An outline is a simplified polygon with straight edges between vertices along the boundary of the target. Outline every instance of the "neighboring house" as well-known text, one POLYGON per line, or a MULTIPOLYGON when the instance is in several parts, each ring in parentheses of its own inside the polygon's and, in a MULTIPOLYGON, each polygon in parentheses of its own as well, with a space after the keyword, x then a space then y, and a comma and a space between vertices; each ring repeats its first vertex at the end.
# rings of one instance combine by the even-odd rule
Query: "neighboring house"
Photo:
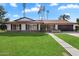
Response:
POLYGON ((68 22, 70 21, 60 20, 35 20, 25 17, 21 17, 23 18, 20 18, 14 21, 8 22, 6 23, 7 27, 7 31, 29 31, 27 32, 32 31, 43 31, 41 30, 46 31, 51 31, 56 30, 67 31, 71 31, 75 30, 77 24, 76 23, 68 22))

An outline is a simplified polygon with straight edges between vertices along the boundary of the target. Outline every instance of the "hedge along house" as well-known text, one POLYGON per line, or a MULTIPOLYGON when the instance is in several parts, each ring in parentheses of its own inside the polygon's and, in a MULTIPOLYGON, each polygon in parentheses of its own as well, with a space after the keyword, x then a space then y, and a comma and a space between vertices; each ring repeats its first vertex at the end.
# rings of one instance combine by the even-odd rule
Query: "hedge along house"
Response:
POLYGON ((76 28, 77 24, 75 23, 70 22, 65 20, 35 20, 25 17, 21 17, 23 18, 20 18, 16 20, 9 22, 6 23, 7 27, 7 31, 25 31, 29 32, 38 31, 47 31, 47 32, 56 30, 65 31, 74 31, 76 28))

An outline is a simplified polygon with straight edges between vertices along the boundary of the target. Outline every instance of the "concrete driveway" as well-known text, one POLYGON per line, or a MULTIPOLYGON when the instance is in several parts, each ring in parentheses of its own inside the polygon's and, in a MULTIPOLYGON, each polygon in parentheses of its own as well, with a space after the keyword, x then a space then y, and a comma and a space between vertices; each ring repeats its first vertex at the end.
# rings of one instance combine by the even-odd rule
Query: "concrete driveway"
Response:
POLYGON ((66 34, 72 35, 78 37, 79 37, 79 32, 70 32, 72 33, 68 33, 66 34))

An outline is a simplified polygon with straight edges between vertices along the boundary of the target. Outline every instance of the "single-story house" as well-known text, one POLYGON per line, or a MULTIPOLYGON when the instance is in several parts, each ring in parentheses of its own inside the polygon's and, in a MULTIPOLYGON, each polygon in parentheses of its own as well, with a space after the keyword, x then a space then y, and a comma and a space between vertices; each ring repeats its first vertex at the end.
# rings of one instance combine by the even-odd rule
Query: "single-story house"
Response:
POLYGON ((17 19, 13 21, 8 22, 6 23, 7 27, 7 31, 29 31, 27 32, 32 31, 51 31, 55 30, 68 31, 74 31, 76 29, 76 25, 78 24, 74 23, 64 20, 34 20, 27 17, 23 17, 18 19, 17 19))

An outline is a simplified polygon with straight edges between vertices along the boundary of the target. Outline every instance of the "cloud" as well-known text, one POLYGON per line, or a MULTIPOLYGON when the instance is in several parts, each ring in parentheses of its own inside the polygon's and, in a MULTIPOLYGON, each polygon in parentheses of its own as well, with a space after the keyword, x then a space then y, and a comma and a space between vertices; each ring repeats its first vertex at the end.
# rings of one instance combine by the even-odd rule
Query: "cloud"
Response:
POLYGON ((65 13, 63 14, 70 15, 70 13, 69 13, 65 13))
POLYGON ((9 4, 13 7, 17 7, 17 4, 15 3, 11 3, 9 4))
POLYGON ((15 18, 20 16, 16 14, 12 16, 15 17, 15 18))
POLYGON ((50 6, 57 6, 59 4, 55 3, 50 3, 50 6))
MULTIPOLYGON (((26 7, 25 11, 26 13, 29 12, 38 12, 39 10, 40 4, 36 4, 35 7, 34 7, 27 9, 26 7)), ((24 13, 24 10, 21 12, 24 13)))
POLYGON ((61 6, 57 9, 59 10, 70 9, 79 9, 79 5, 77 4, 68 4, 64 6, 61 6))
MULTIPOLYGON (((29 9, 25 9, 26 14, 28 12, 36 12, 40 9, 36 7, 29 9)), ((23 10, 22 12, 24 12, 23 10)))

